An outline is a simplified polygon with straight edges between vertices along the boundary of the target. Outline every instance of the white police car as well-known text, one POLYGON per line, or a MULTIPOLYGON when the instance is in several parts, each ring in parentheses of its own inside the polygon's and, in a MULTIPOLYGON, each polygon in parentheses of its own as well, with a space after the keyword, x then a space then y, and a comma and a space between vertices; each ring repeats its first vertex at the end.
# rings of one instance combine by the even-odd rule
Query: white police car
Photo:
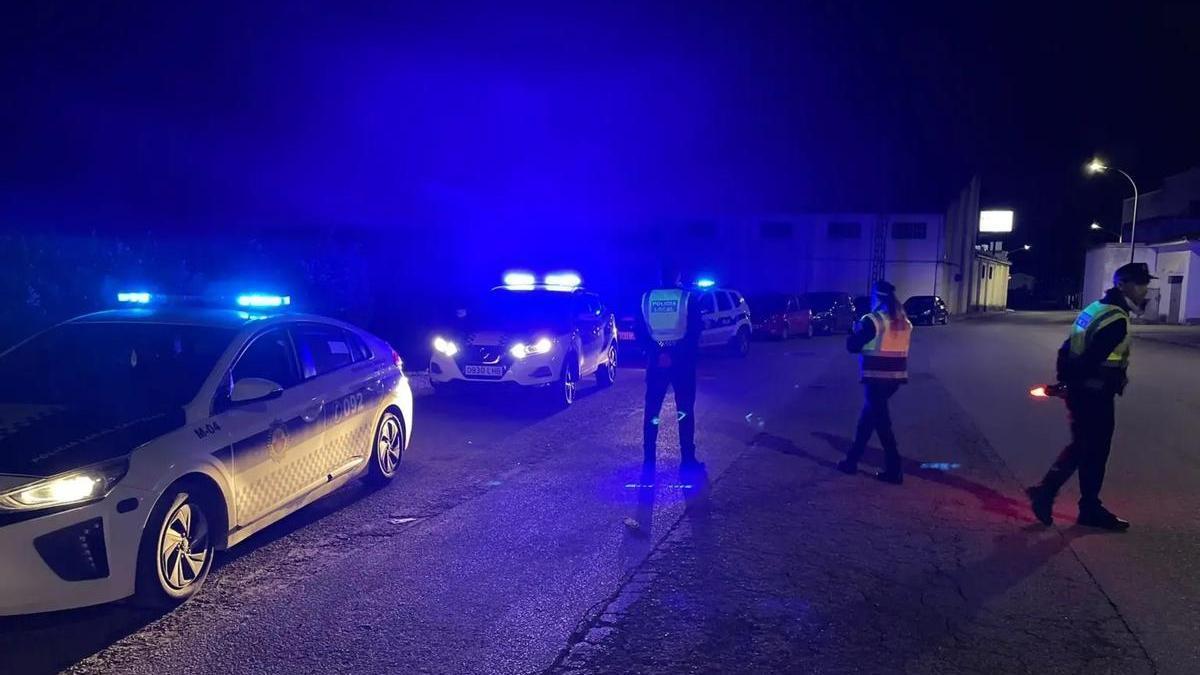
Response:
POLYGON ((238 302, 249 311, 168 307, 146 292, 120 295, 140 307, 95 313, 60 324, 0 354, 0 602, 0 616, 94 605, 132 595, 146 605, 170 606, 191 597, 205 581, 216 550, 226 549, 358 476, 379 484, 392 479, 412 434, 412 395, 399 358, 387 343, 355 327, 323 317, 273 312, 289 303, 279 296, 242 296, 238 302))
POLYGON ((453 328, 434 337, 429 376, 436 391, 467 387, 496 387, 541 388, 555 405, 567 406, 574 402, 578 384, 582 378, 594 375, 600 387, 611 385, 616 377, 618 340, 615 318, 596 295, 582 289, 577 275, 568 273, 547 275, 540 284, 533 275, 525 273, 505 274, 505 285, 493 289, 473 307, 467 309, 453 328))
POLYGON ((743 357, 748 354, 753 329, 749 307, 741 293, 732 289, 718 287, 711 279, 700 279, 695 283, 694 299, 699 302, 703 323, 700 345, 703 348, 723 348, 733 355, 743 357))

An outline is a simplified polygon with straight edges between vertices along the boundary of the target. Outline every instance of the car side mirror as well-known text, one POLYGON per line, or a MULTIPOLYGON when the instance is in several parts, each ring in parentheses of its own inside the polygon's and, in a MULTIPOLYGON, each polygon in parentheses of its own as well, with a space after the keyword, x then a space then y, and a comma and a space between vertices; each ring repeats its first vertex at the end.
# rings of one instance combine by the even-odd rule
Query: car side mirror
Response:
POLYGON ((279 384, 269 379, 252 377, 248 377, 239 380, 234 384, 230 393, 230 402, 237 405, 276 399, 282 395, 283 387, 279 384))

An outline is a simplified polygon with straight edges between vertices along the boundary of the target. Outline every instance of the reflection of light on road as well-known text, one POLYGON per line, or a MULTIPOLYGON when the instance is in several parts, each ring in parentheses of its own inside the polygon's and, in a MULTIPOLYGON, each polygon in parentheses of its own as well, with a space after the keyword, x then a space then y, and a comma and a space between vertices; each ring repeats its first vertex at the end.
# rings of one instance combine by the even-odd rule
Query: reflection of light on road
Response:
POLYGON ((937 462, 928 462, 920 464, 920 468, 925 469, 929 469, 943 471, 948 471, 960 468, 961 464, 957 463, 937 462))

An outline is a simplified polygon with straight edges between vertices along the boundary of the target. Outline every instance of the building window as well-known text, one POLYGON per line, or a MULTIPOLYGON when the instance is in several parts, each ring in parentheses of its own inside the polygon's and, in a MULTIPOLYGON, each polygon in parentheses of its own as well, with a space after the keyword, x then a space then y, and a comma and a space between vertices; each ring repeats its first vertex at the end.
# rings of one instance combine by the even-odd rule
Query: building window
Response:
POLYGON ((898 222, 892 224, 892 239, 926 239, 926 223, 922 222, 898 222))
POLYGON ((762 238, 771 239, 790 239, 793 235, 793 227, 791 222, 764 222, 760 224, 760 234, 762 238))
POLYGON ((857 222, 828 222, 828 237, 831 239, 857 239, 861 238, 861 225, 857 222))
POLYGON ((698 238, 712 238, 716 236, 716 223, 708 221, 696 221, 687 224, 686 230, 688 235, 698 238))
POLYGON ((990 266, 988 268, 988 279, 992 279, 994 275, 994 268, 990 266))

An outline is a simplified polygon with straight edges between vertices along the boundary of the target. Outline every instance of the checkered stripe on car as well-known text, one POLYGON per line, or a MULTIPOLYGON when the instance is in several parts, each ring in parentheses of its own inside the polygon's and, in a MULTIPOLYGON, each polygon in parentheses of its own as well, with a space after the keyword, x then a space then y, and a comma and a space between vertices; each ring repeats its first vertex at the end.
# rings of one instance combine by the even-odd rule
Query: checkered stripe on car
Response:
POLYGON ((299 496, 302 491, 320 481, 328 472, 356 455, 362 455, 370 451, 371 430, 368 422, 357 417, 325 432, 322 446, 294 460, 286 459, 278 468, 244 488, 238 495, 238 509, 241 514, 258 514, 299 496))

